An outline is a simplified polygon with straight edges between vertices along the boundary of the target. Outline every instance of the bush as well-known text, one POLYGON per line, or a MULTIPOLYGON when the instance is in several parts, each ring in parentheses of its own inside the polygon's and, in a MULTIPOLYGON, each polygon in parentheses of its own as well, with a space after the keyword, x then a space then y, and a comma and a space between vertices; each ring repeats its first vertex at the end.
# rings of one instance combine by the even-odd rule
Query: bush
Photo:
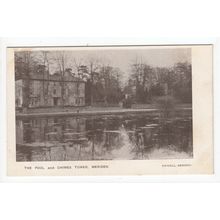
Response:
POLYGON ((171 96, 164 96, 156 98, 154 102, 155 102, 155 103, 161 111, 162 112, 164 116, 169 116, 169 115, 175 108, 175 106, 177 101, 171 96))

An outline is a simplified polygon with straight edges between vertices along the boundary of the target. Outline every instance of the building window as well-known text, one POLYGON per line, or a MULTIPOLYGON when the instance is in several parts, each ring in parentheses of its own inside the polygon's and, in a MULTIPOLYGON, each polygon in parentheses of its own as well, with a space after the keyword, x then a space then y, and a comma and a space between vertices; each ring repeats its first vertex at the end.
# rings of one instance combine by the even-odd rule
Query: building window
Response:
POLYGON ((66 88, 65 91, 66 96, 68 96, 68 88, 66 88))
POLYGON ((54 106, 58 106, 58 98, 56 97, 57 98, 53 98, 53 102, 54 106))
POLYGON ((79 103, 79 98, 75 98, 75 103, 78 107, 79 103))

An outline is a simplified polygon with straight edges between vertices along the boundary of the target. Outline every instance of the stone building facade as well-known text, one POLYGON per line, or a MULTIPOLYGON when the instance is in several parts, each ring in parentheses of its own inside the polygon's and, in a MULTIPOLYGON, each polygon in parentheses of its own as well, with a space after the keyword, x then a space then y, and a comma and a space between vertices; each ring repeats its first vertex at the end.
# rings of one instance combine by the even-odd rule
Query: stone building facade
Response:
POLYGON ((46 107, 63 106, 69 107, 74 106, 85 106, 85 82, 81 79, 72 75, 68 72, 61 78, 60 74, 56 74, 52 75, 48 74, 46 76, 42 74, 30 74, 29 77, 25 77, 17 78, 15 85, 16 86, 15 91, 16 93, 15 98, 16 98, 15 102, 17 108, 21 108, 25 107, 30 108, 46 107))

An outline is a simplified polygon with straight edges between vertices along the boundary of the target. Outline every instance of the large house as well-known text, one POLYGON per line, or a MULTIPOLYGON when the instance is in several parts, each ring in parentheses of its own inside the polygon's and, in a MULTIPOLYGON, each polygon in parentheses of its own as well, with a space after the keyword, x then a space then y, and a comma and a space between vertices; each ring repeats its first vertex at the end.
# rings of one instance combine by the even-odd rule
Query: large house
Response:
POLYGON ((25 107, 30 108, 44 107, 65 106, 85 106, 85 81, 71 73, 68 69, 62 77, 58 72, 52 75, 48 73, 43 72, 35 73, 30 73, 29 76, 20 74, 20 76, 16 78, 16 101, 15 99, 16 104, 16 108, 21 108, 25 107))

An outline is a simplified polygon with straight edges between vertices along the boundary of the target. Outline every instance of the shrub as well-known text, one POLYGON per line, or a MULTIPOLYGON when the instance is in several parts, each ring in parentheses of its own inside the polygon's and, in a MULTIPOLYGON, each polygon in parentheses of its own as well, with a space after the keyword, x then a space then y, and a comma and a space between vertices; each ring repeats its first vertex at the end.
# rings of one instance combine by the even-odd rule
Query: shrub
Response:
POLYGON ((175 109, 176 101, 172 96, 164 96, 156 98, 154 102, 155 102, 155 103, 163 114, 163 116, 169 116, 171 112, 175 109))

